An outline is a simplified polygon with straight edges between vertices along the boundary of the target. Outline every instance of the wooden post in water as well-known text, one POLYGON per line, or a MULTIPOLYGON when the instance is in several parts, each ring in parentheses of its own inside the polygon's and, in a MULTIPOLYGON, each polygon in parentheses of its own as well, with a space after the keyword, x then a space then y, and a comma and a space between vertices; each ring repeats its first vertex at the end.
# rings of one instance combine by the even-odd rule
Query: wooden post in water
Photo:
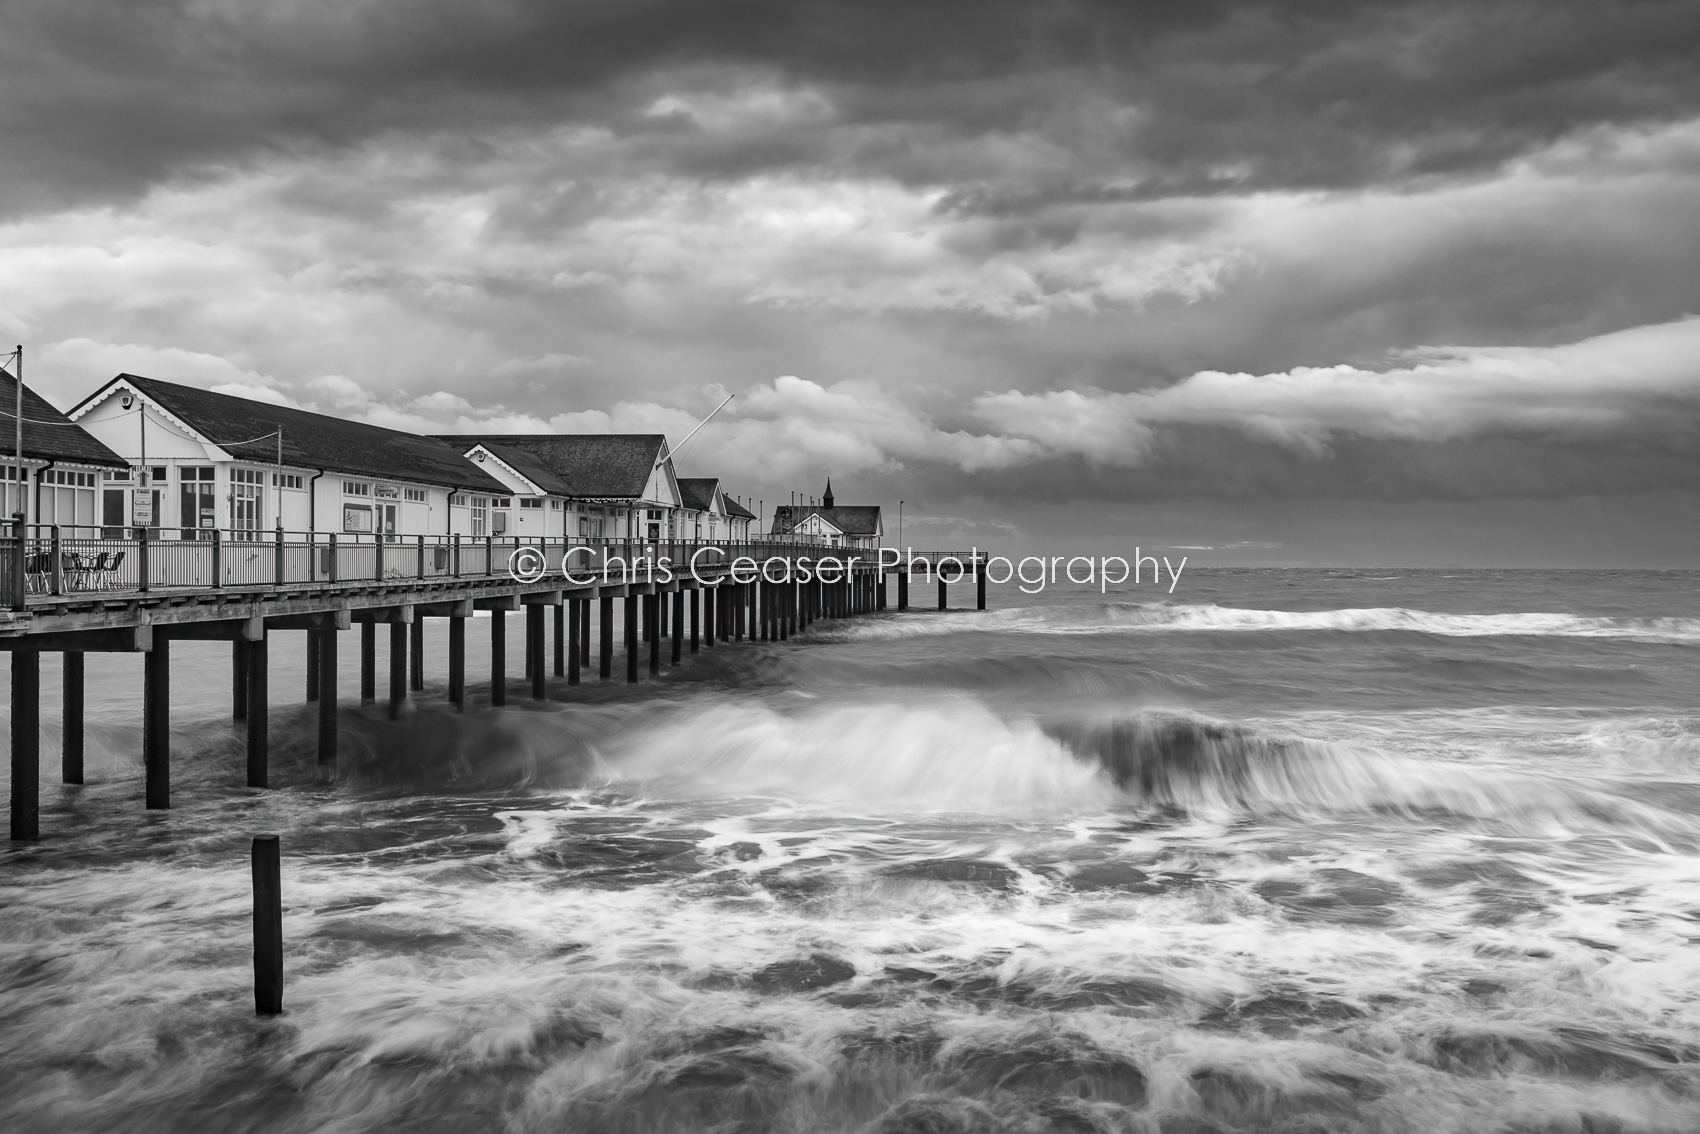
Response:
POLYGON ((268 637, 263 631, 259 640, 250 643, 248 667, 247 770, 247 782, 250 787, 265 788, 269 786, 269 738, 268 637))
POLYGON ((589 665, 591 660, 591 600, 587 597, 580 600, 580 629, 573 648, 577 650, 581 667, 589 665))
POLYGON ((320 683, 317 762, 321 770, 334 773, 339 755, 337 666, 338 634, 333 624, 318 630, 318 671, 320 683))
POLYGON ((567 598, 564 603, 565 611, 557 607, 556 618, 556 665, 558 675, 562 661, 561 619, 564 613, 567 622, 566 677, 569 685, 578 685, 581 679, 581 663, 579 649, 581 633, 581 604, 585 601, 577 598, 567 598))
POLYGON ((425 621, 416 611, 414 620, 410 625, 409 688, 414 691, 422 692, 425 686, 424 677, 424 637, 425 621))
POLYGON ((649 671, 651 675, 658 675, 660 667, 661 627, 662 623, 661 613, 664 596, 657 591, 646 598, 648 609, 648 622, 652 631, 649 637, 649 671))
POLYGON ((611 678, 612 673, 614 597, 605 595, 599 599, 599 649, 598 670, 600 679, 607 680, 611 678))
POLYGON ((255 1015, 276 1015, 282 1013, 283 958, 280 843, 277 835, 253 837, 251 851, 251 873, 253 897, 253 951, 255 1015))
POLYGON ((671 664, 678 665, 682 659, 682 644, 684 629, 684 590, 680 589, 673 592, 672 599, 673 613, 671 639, 671 664))
POLYGON ((449 700, 459 709, 464 709, 465 693, 465 634, 467 619, 464 614, 455 614, 449 618, 449 700))
POLYGON ((67 651, 62 656, 62 782, 69 784, 83 784, 84 778, 85 730, 84 726, 85 686, 85 655, 80 651, 67 651))
POLYGON ((626 679, 628 683, 635 683, 638 679, 638 628, 637 624, 639 596, 628 594, 624 605, 625 629, 624 639, 626 660, 626 679))
POLYGON ((982 559, 975 563, 976 591, 976 609, 982 611, 986 609, 986 561, 982 559))
POLYGON ((941 570, 937 572, 938 592, 938 609, 942 611, 947 609, 947 584, 941 570))
POLYGON ((245 720, 247 713, 247 691, 248 641, 238 637, 232 640, 232 719, 237 720, 245 720))
MULTIPOLYGON (((577 635, 576 600, 563 597, 563 601, 553 607, 553 637, 554 653, 553 660, 554 676, 559 677, 566 676, 567 666, 566 656, 570 639, 576 652, 577 635), (571 628, 567 625, 571 613, 571 628)), ((577 684, 576 675, 577 668, 576 663, 573 667, 575 677, 571 683, 577 684)))
POLYGON ((398 719, 407 698, 407 684, 408 624, 397 621, 389 624, 388 714, 391 720, 398 719))
POLYGON ((145 805, 147 809, 166 809, 170 807, 169 726, 169 639, 162 634, 156 634, 151 648, 144 656, 143 752, 145 775, 145 805))
POLYGON ((544 700, 546 696, 546 685, 547 667, 546 656, 548 608, 538 603, 526 607, 528 628, 532 631, 528 636, 531 653, 531 692, 534 700, 544 700))
POLYGON ((10 836, 13 840, 32 841, 39 839, 39 707, 40 653, 34 650, 19 650, 11 653, 11 732, 10 836))
POLYGON ((718 587, 706 587, 701 590, 703 642, 709 648, 714 647, 716 635, 717 597, 718 587))
POLYGON ((501 609, 491 610, 491 706, 504 706, 506 702, 505 620, 505 611, 501 609))
POLYGON ((370 704, 375 702, 376 679, 375 674, 376 640, 376 624, 370 621, 361 623, 360 644, 360 704, 370 704))

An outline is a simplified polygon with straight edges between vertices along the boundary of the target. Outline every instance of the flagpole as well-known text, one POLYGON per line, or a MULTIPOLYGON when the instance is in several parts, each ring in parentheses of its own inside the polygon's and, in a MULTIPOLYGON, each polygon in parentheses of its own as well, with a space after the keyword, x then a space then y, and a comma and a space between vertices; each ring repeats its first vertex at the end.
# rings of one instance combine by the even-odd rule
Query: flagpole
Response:
POLYGON ((24 366, 23 346, 18 343, 15 353, 15 375, 17 383, 14 444, 18 506, 14 516, 21 521, 25 518, 24 465, 22 450, 23 420, 24 366))

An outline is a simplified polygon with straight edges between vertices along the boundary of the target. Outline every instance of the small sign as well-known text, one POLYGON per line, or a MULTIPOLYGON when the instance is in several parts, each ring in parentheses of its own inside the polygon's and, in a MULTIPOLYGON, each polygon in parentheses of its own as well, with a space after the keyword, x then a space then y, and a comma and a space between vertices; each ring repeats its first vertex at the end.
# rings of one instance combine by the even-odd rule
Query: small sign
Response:
POLYGON ((132 504, 131 527, 150 527, 154 525, 152 491, 147 489, 132 489, 132 504))
POLYGON ((374 496, 378 498, 395 499, 400 497, 400 489, 394 485, 378 484, 374 486, 374 496))

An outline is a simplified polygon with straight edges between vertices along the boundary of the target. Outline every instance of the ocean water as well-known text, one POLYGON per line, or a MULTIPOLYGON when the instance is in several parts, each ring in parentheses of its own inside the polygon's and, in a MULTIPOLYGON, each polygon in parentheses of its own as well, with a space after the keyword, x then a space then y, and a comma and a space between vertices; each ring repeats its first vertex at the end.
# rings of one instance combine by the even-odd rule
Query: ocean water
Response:
MULTIPOLYGON (((821 624, 792 642, 716 648, 642 686, 551 683, 555 700, 454 714, 441 703, 440 627, 432 630, 428 692, 394 725, 372 708, 345 711, 343 773, 330 784, 314 778, 311 709, 299 703, 299 634, 274 635, 274 791, 245 789, 240 734, 229 721, 228 645, 174 644, 174 810, 141 809, 138 659, 90 656, 89 784, 58 785, 56 735, 44 742, 43 842, 0 848, 0 1131, 855 1132, 865 1134, 1036 1132, 1693 1132, 1700 1114, 1700 575, 1656 572, 1212 571, 1191 566, 1174 592, 991 589, 992 611, 890 613, 821 624), (277 832, 284 848, 286 1015, 252 1016, 247 840, 277 832)), ((344 636, 343 698, 356 693, 351 635, 344 636)))

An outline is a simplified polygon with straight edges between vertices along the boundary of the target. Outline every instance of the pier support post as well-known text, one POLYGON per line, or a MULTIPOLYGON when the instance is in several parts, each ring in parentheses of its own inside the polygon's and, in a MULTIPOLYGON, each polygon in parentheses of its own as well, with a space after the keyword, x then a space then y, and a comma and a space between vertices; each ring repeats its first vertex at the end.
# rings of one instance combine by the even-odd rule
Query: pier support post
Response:
POLYGON ((455 614, 449 618, 449 700, 459 709, 463 709, 465 700, 465 635, 467 619, 464 614, 455 614))
POLYGON ((319 699, 320 685, 320 665, 321 647, 319 639, 322 631, 310 629, 306 633, 307 637, 305 669, 306 673, 305 679, 306 685, 305 700, 313 703, 319 699))
POLYGON ((319 708, 317 761, 321 770, 334 772, 338 758, 338 707, 337 666, 338 634, 333 625, 315 631, 318 641, 319 708))
POLYGON ((625 632, 624 637, 626 664, 626 679, 628 683, 635 683, 638 679, 638 609, 639 595, 628 595, 624 601, 625 632))
POLYGON ((79 651, 68 651, 63 654, 62 671, 62 782, 69 784, 82 784, 84 779, 85 729, 84 725, 85 687, 85 655, 79 651))
POLYGON ((611 679, 612 671, 613 637, 613 620, 614 600, 612 596, 602 596, 599 601, 599 678, 603 680, 611 679))
POLYGON ((672 598, 673 613, 671 639, 671 664, 675 665, 681 664, 682 656, 684 625, 684 590, 673 591, 672 598))
POLYGON ((942 611, 947 609, 947 584, 941 571, 937 573, 938 587, 938 609, 942 611))
POLYGON ((491 706, 504 706, 506 702, 505 616, 505 611, 499 609, 490 611, 491 623, 490 637, 491 641, 491 706))
POLYGON ((665 597, 658 592, 647 596, 647 621, 651 629, 649 640, 649 671, 651 675, 658 675, 660 667, 660 652, 662 633, 662 605, 665 597))
POLYGON ((243 720, 247 714, 247 686, 248 642, 239 637, 232 641, 232 719, 243 720))
POLYGON ((986 565, 983 560, 976 563, 975 567, 976 589, 976 609, 982 611, 986 609, 986 565))
POLYGON ((746 623, 750 601, 750 584, 734 584, 734 603, 732 614, 734 641, 741 642, 745 639, 746 623))
POLYGON ((251 848, 251 876, 253 895, 253 955, 255 1010, 257 1015, 274 1015, 282 1013, 283 953, 279 838, 275 835, 254 837, 251 848))
POLYGON ((888 574, 882 570, 879 576, 877 603, 877 609, 883 611, 888 608, 888 574))
POLYGON ((568 643, 566 663, 566 677, 569 685, 578 685, 581 679, 581 663, 579 649, 582 619, 588 615, 587 601, 576 598, 569 598, 564 603, 565 611, 557 607, 556 618, 556 662, 558 674, 561 666, 561 619, 565 616, 568 643))
POLYGON ((409 688, 417 692, 424 690, 424 638, 425 620, 417 615, 410 626, 409 688))
MULTIPOLYGON (((565 599, 553 608, 553 667, 556 678, 566 676, 567 664, 566 657, 569 639, 576 649, 577 636, 576 599, 565 599), (573 615, 570 638, 567 623, 570 608, 573 615)), ((577 666, 574 665, 575 681, 575 685, 577 666)))
POLYGON ((399 621, 389 623, 389 677, 388 711, 391 720, 398 719, 407 698, 408 625, 399 621))
POLYGON ((376 625, 371 622, 363 622, 360 629, 360 704, 369 704, 375 701, 375 685, 376 625))
POLYGON ((906 611, 908 607, 909 574, 906 569, 897 576, 898 588, 898 611, 906 611))
POLYGON ((548 607, 534 604, 527 607, 528 638, 531 654, 531 692, 534 700, 544 700, 547 694, 546 685, 547 669, 546 652, 548 607))
POLYGON ((33 650, 19 650, 11 654, 11 733, 10 837, 14 840, 31 841, 39 839, 39 707, 40 653, 33 650))
POLYGON ((700 589, 691 589, 689 593, 690 652, 697 653, 700 649, 700 589))
POLYGON ((716 637, 717 597, 718 587, 710 587, 702 590, 703 620, 704 644, 711 649, 714 645, 716 637))
POLYGON ((162 635, 156 635, 151 649, 144 656, 143 754, 145 774, 145 808, 150 809, 166 809, 170 807, 169 728, 169 639, 162 635))
POLYGON ((580 630, 573 647, 578 651, 580 666, 588 666, 591 660, 591 601, 588 597, 580 600, 581 604, 580 630))
POLYGON ((262 631, 261 638, 249 644, 248 679, 247 754, 247 783, 249 787, 265 788, 269 786, 269 740, 268 635, 262 631))
POLYGON ((639 613, 641 624, 641 642, 648 643, 653 639, 655 630, 652 597, 645 595, 639 613))

